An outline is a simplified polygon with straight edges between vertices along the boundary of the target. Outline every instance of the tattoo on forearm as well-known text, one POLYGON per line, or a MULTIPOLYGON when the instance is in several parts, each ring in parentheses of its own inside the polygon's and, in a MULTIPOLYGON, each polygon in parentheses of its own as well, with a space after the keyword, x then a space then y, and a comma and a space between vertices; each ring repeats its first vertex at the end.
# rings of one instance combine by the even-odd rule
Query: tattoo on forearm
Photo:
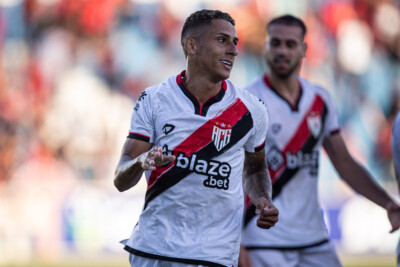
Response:
POLYGON ((258 199, 261 197, 264 197, 271 201, 272 186, 265 158, 265 151, 263 150, 255 153, 250 153, 246 152, 243 176, 247 195, 248 195, 254 204, 258 203, 258 199))

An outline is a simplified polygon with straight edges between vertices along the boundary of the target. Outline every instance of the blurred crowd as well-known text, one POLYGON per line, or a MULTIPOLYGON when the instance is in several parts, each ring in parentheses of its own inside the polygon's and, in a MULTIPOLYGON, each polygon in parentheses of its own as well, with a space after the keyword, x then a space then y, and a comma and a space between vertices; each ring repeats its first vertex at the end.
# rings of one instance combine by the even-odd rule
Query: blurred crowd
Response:
MULTIPOLYGON (((184 69, 185 61, 180 42, 180 31, 186 17, 193 11, 204 8, 219 9, 230 13, 236 21, 236 27, 239 38, 239 55, 230 79, 241 87, 263 73, 266 68, 262 54, 265 37, 265 25, 273 17, 288 12, 304 19, 308 27, 308 50, 306 59, 302 63, 301 74, 327 88, 337 103, 342 128, 351 150, 359 160, 366 164, 382 185, 394 184, 390 146, 391 125, 395 113, 400 107, 400 5, 398 1, 380 0, 190 0, 0 0, 0 262, 33 258, 56 259, 67 252, 80 253, 121 250, 113 247, 123 235, 128 235, 142 204, 140 194, 144 191, 143 187, 121 195, 112 186, 113 173, 124 140, 128 133, 130 114, 137 97, 146 87, 160 82, 184 69), (118 222, 126 217, 128 222, 118 222)), ((321 179, 329 179, 336 174, 328 173, 321 179)), ((397 190, 392 186, 392 193, 397 195, 397 190)))

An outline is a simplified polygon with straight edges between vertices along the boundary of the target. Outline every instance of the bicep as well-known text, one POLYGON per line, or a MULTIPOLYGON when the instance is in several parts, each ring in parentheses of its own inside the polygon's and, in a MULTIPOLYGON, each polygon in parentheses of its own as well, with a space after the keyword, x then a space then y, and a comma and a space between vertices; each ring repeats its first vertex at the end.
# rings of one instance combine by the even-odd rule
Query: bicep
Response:
POLYGON ((349 152, 347 147, 340 132, 329 136, 324 138, 323 146, 331 161, 335 168, 337 169, 344 165, 344 164, 348 163, 353 159, 349 152))

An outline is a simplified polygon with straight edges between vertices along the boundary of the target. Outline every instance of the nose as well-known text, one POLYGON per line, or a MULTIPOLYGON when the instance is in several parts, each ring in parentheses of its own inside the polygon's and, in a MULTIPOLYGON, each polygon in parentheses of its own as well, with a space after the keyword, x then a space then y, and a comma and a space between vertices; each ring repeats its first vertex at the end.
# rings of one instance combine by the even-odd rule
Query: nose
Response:
POLYGON ((284 45, 280 45, 275 48, 276 52, 276 53, 282 55, 280 54, 286 55, 288 51, 287 47, 284 45))
POLYGON ((236 45, 232 42, 231 42, 227 51, 227 54, 235 56, 239 55, 238 54, 238 50, 236 45))

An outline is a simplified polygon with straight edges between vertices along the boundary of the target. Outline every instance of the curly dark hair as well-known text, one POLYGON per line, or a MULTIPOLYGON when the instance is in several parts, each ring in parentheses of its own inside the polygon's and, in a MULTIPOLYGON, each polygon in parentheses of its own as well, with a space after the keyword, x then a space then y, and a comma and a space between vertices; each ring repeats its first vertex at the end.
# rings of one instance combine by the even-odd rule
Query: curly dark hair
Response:
MULTIPOLYGON (((184 39, 190 35, 188 34, 192 33, 192 31, 201 27, 210 25, 212 20, 217 19, 223 19, 229 22, 234 26, 235 26, 235 22, 233 18, 227 13, 223 12, 219 10, 212 10, 202 9, 204 10, 197 11, 188 16, 183 26, 181 34, 181 41, 182 47, 184 44, 184 39)), ((186 51, 185 54, 186 56, 186 51)))

